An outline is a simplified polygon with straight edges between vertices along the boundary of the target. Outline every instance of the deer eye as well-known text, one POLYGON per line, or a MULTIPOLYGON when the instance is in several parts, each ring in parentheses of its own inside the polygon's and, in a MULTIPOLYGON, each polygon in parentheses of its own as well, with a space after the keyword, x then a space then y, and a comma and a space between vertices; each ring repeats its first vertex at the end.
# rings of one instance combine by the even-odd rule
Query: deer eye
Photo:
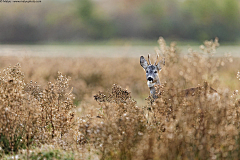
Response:
POLYGON ((154 71, 154 73, 157 73, 157 71, 154 71))
POLYGON ((145 72, 148 73, 148 71, 145 72))

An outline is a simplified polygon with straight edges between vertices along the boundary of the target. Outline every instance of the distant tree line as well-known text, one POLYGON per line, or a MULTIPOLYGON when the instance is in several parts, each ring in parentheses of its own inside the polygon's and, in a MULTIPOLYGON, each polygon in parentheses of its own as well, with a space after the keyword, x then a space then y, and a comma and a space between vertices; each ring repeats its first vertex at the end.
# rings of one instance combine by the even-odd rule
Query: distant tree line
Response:
POLYGON ((85 0, 73 0, 64 2, 49 1, 47 6, 41 4, 35 9, 23 5, 19 7, 9 4, 10 10, 0 6, 1 13, 0 16, 0 42, 5 43, 17 43, 26 42, 31 43, 46 41, 67 41, 94 40, 126 38, 147 39, 157 39, 160 35, 166 38, 192 40, 200 41, 217 37, 222 41, 236 41, 240 39, 240 32, 238 31, 240 27, 240 4, 239 0, 154 0, 145 0, 133 1, 122 0, 122 6, 119 7, 112 2, 110 6, 101 5, 101 1, 85 0))

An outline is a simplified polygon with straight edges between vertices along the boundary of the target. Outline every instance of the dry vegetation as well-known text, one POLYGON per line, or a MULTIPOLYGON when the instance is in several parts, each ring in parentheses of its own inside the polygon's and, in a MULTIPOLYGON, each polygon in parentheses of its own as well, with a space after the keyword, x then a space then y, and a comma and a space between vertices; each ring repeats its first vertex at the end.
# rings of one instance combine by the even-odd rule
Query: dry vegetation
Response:
POLYGON ((166 59, 166 65, 159 74, 163 85, 157 87, 159 91, 159 98, 154 101, 148 95, 149 91, 146 84, 145 75, 139 63, 139 59, 81 58, 77 59, 65 58, 29 58, 1 57, 0 64, 1 69, 0 78, 0 122, 0 158, 33 159, 43 158, 48 159, 168 159, 239 159, 240 155, 239 123, 240 101, 236 90, 240 88, 239 75, 239 59, 228 56, 220 58, 213 57, 219 45, 217 39, 213 41, 206 41, 199 51, 194 51, 190 49, 188 55, 182 56, 174 43, 167 46, 163 38, 159 38, 159 48, 155 51, 166 59), (184 89, 198 86, 198 91, 192 96, 184 97, 177 94, 184 89), (211 86, 217 90, 221 98, 205 94, 211 86), (9 64, 18 64, 13 66, 9 64))

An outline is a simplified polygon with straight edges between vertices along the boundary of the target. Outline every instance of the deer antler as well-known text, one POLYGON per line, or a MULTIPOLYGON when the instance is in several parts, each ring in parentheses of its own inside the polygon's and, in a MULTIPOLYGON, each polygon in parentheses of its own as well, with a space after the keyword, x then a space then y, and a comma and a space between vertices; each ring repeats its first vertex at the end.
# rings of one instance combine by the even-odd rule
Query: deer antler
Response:
POLYGON ((148 59, 149 65, 151 65, 150 56, 150 54, 148 54, 148 59))
POLYGON ((157 61, 159 57, 158 53, 156 59, 156 60, 154 64, 155 65, 157 65, 157 61))

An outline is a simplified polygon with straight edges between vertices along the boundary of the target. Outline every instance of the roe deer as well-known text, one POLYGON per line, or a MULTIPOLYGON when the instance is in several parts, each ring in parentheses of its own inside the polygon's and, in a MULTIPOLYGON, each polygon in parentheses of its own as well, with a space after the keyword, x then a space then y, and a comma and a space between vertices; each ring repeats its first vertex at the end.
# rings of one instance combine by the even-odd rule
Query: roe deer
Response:
MULTIPOLYGON (((154 100, 155 99, 159 97, 156 94, 155 85, 161 85, 158 73, 162 69, 161 65, 165 65, 165 59, 162 60, 157 63, 158 57, 159 57, 158 54, 154 64, 151 64, 150 57, 150 55, 148 55, 148 63, 147 61, 142 55, 140 58, 140 64, 144 69, 146 73, 147 84, 150 90, 150 94, 154 100)), ((204 85, 193 88, 189 88, 181 91, 182 92, 177 93, 179 97, 180 96, 186 96, 184 97, 193 96, 197 94, 201 91, 204 91, 204 95, 205 95, 209 98, 213 97, 217 98, 218 97, 219 99, 219 96, 216 90, 209 86, 207 82, 204 82, 204 85)))
POLYGON ((155 94, 155 89, 154 85, 161 85, 158 74, 159 71, 161 71, 161 65, 165 65, 165 61, 164 59, 160 61, 157 63, 158 56, 157 54, 157 58, 154 64, 151 64, 150 57, 150 55, 148 55, 148 63, 142 55, 140 58, 140 64, 144 69, 146 72, 147 84, 150 90, 150 95, 155 99, 157 98, 155 94))

